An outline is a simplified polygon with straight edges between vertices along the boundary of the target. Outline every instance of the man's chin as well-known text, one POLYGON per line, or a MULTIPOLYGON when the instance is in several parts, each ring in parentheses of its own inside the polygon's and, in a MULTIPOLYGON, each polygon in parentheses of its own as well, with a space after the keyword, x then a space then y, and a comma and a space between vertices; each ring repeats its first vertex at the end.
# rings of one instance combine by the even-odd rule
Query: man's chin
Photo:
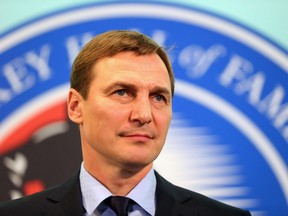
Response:
POLYGON ((133 173, 137 173, 143 170, 150 170, 152 167, 153 161, 149 160, 145 161, 141 160, 128 160, 130 161, 126 161, 123 165, 125 170, 126 170, 132 174, 133 173))

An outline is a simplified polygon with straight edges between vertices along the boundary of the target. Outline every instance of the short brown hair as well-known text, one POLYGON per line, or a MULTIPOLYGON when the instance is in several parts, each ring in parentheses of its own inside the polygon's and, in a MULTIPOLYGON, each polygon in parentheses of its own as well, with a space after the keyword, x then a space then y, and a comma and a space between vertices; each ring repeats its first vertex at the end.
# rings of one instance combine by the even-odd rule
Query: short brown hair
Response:
POLYGON ((153 40, 147 36, 141 33, 135 31, 123 30, 116 30, 112 31, 109 31, 98 35, 85 45, 76 58, 73 64, 72 69, 70 80, 71 88, 76 89, 86 100, 91 82, 93 79, 93 74, 91 73, 91 69, 95 64, 99 60, 107 57, 111 57, 121 52, 126 51, 130 51, 135 52, 136 55, 143 55, 155 53, 159 55, 166 67, 170 78, 171 88, 172 95, 174 95, 174 76, 172 66, 167 54, 164 49, 160 46, 153 40))

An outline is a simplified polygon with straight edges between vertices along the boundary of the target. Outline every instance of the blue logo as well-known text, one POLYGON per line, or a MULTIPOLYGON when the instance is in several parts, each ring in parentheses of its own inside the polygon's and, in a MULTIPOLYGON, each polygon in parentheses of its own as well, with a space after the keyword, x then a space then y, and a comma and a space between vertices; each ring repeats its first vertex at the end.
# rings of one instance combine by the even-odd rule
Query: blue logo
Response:
POLYGON ((288 214, 288 100, 287 92, 288 74, 288 53, 266 38, 247 28, 217 15, 187 7, 168 4, 138 2, 95 4, 83 7, 71 9, 40 18, 17 28, 3 35, 0 44, 0 152, 3 165, 18 178, 9 178, 15 188, 9 191, 10 197, 23 196, 23 177, 29 168, 29 162, 20 169, 16 169, 17 157, 24 161, 28 158, 23 152, 13 157, 9 153, 25 146, 26 141, 32 138, 38 142, 66 131, 64 122, 66 121, 65 101, 69 86, 69 76, 71 64, 82 46, 95 35, 108 30, 117 29, 130 29, 140 31, 150 36, 163 46, 174 48, 170 53, 176 79, 176 86, 173 104, 174 115, 164 149, 154 165, 159 172, 174 183, 238 207, 250 210, 253 216, 283 216, 288 214))

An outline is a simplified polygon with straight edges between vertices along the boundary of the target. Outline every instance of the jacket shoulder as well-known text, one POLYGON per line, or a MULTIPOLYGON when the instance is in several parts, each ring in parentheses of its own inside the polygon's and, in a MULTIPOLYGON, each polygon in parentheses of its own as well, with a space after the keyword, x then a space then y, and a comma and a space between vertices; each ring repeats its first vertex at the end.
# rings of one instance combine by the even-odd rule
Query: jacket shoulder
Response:
POLYGON ((170 206, 175 206, 174 211, 176 215, 192 215, 215 216, 252 216, 249 212, 233 206, 224 203, 211 198, 199 193, 177 186, 171 183, 162 177, 156 172, 155 173, 157 181, 157 189, 156 187, 157 194, 157 202, 163 203, 163 205, 168 202, 170 206))
POLYGON ((2 203, 0 203, 0 215, 6 216, 11 215, 15 216, 26 215, 37 215, 37 211, 38 213, 42 208, 42 210, 47 208, 47 206, 49 203, 47 199, 47 195, 48 196, 54 192, 57 188, 58 187, 54 187, 38 193, 20 198, 13 200, 6 201, 2 203))
MULTIPOLYGON (((4 202, 0 204, 0 215, 3 216, 12 216, 10 215, 17 216, 22 216, 41 215, 41 212, 57 212, 57 211, 61 212, 59 207, 68 200, 72 203, 80 201, 82 205, 78 174, 70 179, 64 183, 34 194, 17 199, 4 202)), ((50 215, 61 215, 56 213, 50 215)))

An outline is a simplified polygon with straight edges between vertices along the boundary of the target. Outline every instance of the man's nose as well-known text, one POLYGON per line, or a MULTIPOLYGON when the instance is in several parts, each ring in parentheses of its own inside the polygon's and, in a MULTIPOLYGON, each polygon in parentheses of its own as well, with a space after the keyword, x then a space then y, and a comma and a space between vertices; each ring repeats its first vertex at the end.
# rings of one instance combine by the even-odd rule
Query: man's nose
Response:
POLYGON ((145 124, 149 124, 152 120, 152 112, 151 108, 150 99, 147 97, 142 97, 135 101, 134 101, 131 113, 130 120, 134 122, 138 122, 142 125, 145 124))

